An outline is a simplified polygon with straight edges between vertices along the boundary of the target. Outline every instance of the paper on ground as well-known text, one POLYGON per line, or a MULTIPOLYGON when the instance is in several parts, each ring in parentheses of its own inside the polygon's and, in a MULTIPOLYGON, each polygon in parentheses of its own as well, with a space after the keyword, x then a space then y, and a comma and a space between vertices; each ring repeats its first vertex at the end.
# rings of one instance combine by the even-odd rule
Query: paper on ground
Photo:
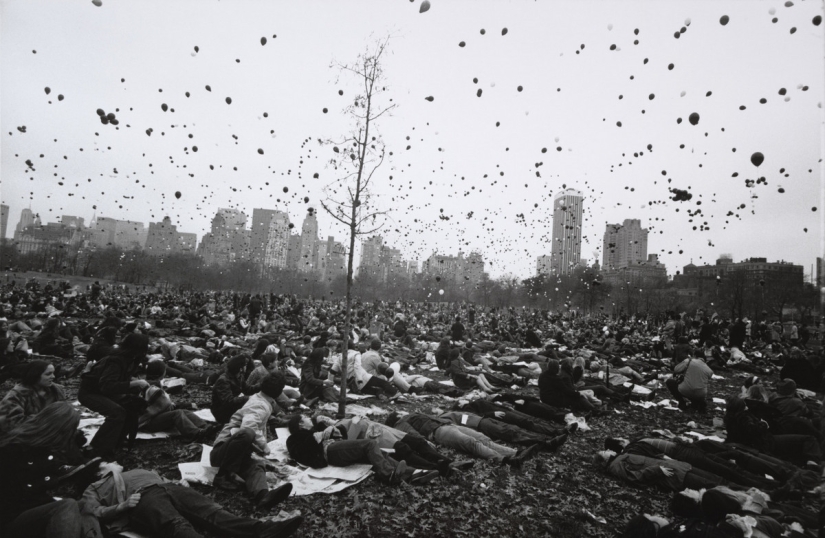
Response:
POLYGON ((305 473, 315 478, 329 478, 351 482, 359 480, 371 472, 372 466, 368 464, 356 464, 345 467, 327 466, 327 467, 316 469, 311 468, 306 470, 305 473))
POLYGON ((726 403, 724 399, 713 397, 715 398, 712 398, 713 403, 723 405, 726 403))
POLYGON ((726 440, 715 435, 710 436, 706 436, 700 433, 691 431, 689 432, 685 432, 685 434, 698 438, 699 440, 703 440, 707 439, 719 442, 723 442, 726 440))
MULTIPOLYGON (((357 404, 346 405, 346 410, 347 414, 360 415, 360 416, 379 415, 385 415, 390 413, 386 410, 373 405, 369 407, 365 407, 357 404)), ((328 403, 321 407, 321 409, 333 412, 337 412, 338 404, 328 403)))
POLYGON ((216 420, 212 413, 210 409, 201 409, 193 413, 203 420, 211 422, 216 422, 216 420))
POLYGON ((277 428, 276 431, 278 438, 268 443, 270 453, 266 455, 266 459, 284 462, 288 461, 290 458, 286 445, 286 440, 289 435, 289 432, 287 428, 277 428))

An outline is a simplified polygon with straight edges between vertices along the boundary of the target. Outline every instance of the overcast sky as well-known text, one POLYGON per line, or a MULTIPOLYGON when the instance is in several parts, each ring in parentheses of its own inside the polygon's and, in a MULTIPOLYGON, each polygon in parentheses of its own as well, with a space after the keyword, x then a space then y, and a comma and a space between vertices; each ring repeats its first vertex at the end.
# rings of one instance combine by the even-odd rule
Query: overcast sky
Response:
MULTIPOLYGON (((430 11, 419 13, 420 0, 328 1, 104 1, 99 8, 89 0, 2 0, 0 114, 2 129, 2 202, 10 206, 9 237, 24 207, 30 206, 47 223, 62 215, 101 216, 148 222, 170 216, 181 231, 204 234, 218 207, 235 207, 251 215, 255 206, 286 210, 298 230, 309 205, 317 207, 323 188, 337 173, 325 165, 333 151, 315 140, 345 134, 350 123, 342 111, 356 93, 356 84, 329 65, 351 62, 376 40, 392 36, 384 65, 389 97, 398 108, 379 121, 380 132, 393 155, 376 174, 375 191, 391 218, 382 233, 386 242, 421 262, 433 252, 481 251, 493 276, 511 273, 522 278, 535 274, 536 256, 549 253, 553 195, 567 185, 585 193, 582 257, 600 259, 605 224, 638 217, 649 230, 649 253, 658 253, 671 274, 690 261, 701 265, 729 252, 737 261, 753 255, 804 264, 806 275, 822 250, 823 46, 822 2, 701 1, 637 2, 433 0, 430 11), (96 111, 114 112, 120 125, 101 125, 96 111), (668 188, 688 189, 693 199, 677 203, 668 188), (765 155, 760 168, 750 163, 754 151, 765 155), (764 176, 766 184, 745 184, 764 176)), ((344 229, 320 211, 319 232, 348 243, 344 229)))

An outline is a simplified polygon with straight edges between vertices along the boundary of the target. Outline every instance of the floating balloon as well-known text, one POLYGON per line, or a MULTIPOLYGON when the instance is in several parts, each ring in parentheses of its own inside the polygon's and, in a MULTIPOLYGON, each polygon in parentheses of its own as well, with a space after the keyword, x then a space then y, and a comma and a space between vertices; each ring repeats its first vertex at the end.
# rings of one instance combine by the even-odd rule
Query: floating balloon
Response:
POLYGON ((523 88, 520 84, 517 88, 518 93, 523 91, 523 88))
POLYGON ((424 98, 426 99, 424 100, 430 101, 428 102, 432 102, 434 101, 434 97, 433 96, 429 96, 424 98))
POLYGON ((764 159, 764 155, 760 152, 756 152, 754 153, 753 153, 750 160, 754 166, 758 167, 763 163, 764 159))
POLYGON ((822 23, 822 16, 818 15, 812 19, 812 21, 813 25, 818 26, 822 23))
POLYGON ((163 103, 161 106, 162 109, 165 113, 168 109, 168 108, 167 104, 163 103))
POLYGON ((486 34, 486 30, 485 29, 481 29, 480 32, 481 35, 485 35, 486 34))
POLYGON ((101 7, 102 5, 102 0, 92 0, 93 5, 98 6, 96 7, 101 7))
POLYGON ((225 101, 226 101, 227 104, 231 104, 232 102, 232 101, 231 97, 226 97, 225 101))
POLYGON ((65 97, 61 94, 59 94, 58 97, 58 101, 62 101, 64 98, 65 97))
POLYGON ((98 108, 96 111, 97 115, 102 117, 103 116, 105 115, 105 111, 102 109, 98 108))
POLYGON ((693 125, 697 125, 699 123, 700 117, 698 113, 695 112, 690 114, 689 118, 689 122, 693 125))
POLYGON ((322 110, 324 114, 328 113, 328 109, 327 108, 323 108, 323 110, 322 110))
POLYGON ((430 0, 424 0, 421 4, 419 9, 419 13, 424 13, 428 11, 430 9, 431 5, 429 1, 430 0))
POLYGON ((506 27, 502 29, 501 34, 503 36, 507 34, 508 33, 508 29, 506 27))
POLYGON ((261 37, 260 41, 262 46, 266 45, 267 41, 266 37, 261 37))
POLYGON ((205 88, 207 91, 211 92, 211 88, 210 85, 206 85, 205 88))
POLYGON ((464 47, 466 46, 466 43, 463 41, 462 40, 459 44, 459 46, 463 48, 464 47))
POLYGON ((198 151, 198 147, 197 146, 193 146, 192 149, 193 152, 197 152, 198 151))
POLYGON ((180 191, 176 191, 175 194, 176 199, 180 199, 182 194, 181 193, 180 191))
POLYGON ((49 95, 51 91, 49 87, 45 87, 44 90, 47 96, 48 95, 49 95))
POLYGON ((284 187, 283 190, 284 193, 287 193, 289 189, 287 188, 289 187, 284 187))
POLYGON ((260 148, 257 150, 258 154, 263 155, 264 153, 263 149, 260 148))
POLYGON ((442 289, 439 290, 439 295, 444 295, 444 290, 442 289))
POLYGON ((724 26, 728 24, 729 20, 729 16, 725 15, 723 15, 720 19, 720 24, 724 26))

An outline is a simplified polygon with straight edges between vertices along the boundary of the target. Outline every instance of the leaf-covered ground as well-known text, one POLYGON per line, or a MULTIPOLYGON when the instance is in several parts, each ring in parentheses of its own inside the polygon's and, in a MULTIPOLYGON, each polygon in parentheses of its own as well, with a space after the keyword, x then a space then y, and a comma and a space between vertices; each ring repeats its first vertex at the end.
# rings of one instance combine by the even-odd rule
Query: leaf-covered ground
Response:
MULTIPOLYGON (((296 536, 380 537, 411 536, 429 537, 446 536, 496 537, 502 536, 605 537, 614 535, 632 515, 642 512, 669 515, 668 504, 671 494, 654 489, 634 487, 606 475, 590 462, 593 454, 602 448, 605 436, 632 438, 648 434, 655 429, 667 429, 676 434, 687 431, 713 434, 713 418, 723 416, 715 404, 707 414, 693 414, 659 408, 646 409, 628 404, 617 404, 604 416, 589 419, 590 431, 577 433, 556 453, 541 453, 518 470, 477 459, 473 470, 456 473, 448 479, 440 478, 424 486, 385 486, 371 478, 338 494, 292 497, 278 508, 286 510, 300 509, 306 520, 296 536), (687 428, 689 421, 695 421, 697 428, 687 428)), ((201 445, 186 445, 175 439, 139 441, 135 448, 118 459, 126 469, 138 467, 153 469, 169 479, 180 479, 177 463, 199 460, 201 445)), ((230 493, 195 484, 194 488, 214 498, 226 508, 236 513, 259 517, 265 514, 255 512, 241 493, 230 493)), ((435 398, 414 402, 369 402, 382 407, 429 413, 437 406, 446 410, 453 403, 435 398)), ((743 379, 734 372, 720 372, 725 380, 714 380, 711 389, 714 396, 723 397, 738 391, 743 379)), ((204 385, 189 385, 175 400, 208 407, 210 396, 209 388, 204 385)), ((75 395, 78 382, 76 378, 63 381, 71 397, 75 395)), ((527 387, 525 393, 537 395, 536 387, 527 387)), ((657 400, 668 396, 660 388, 657 400)), ((441 379, 435 372, 427 372, 430 376, 441 379)))

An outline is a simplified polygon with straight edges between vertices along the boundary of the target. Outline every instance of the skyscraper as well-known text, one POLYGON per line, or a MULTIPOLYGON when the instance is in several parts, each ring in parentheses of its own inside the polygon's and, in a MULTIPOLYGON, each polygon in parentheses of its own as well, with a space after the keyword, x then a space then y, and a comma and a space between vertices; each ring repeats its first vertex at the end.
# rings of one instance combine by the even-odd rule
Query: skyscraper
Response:
POLYGON ((245 214, 237 209, 227 208, 220 208, 213 219, 210 233, 204 235, 198 249, 199 254, 207 264, 224 264, 236 261, 248 259, 249 254, 250 234, 245 228, 247 218, 245 214))
POLYGON ((0 204, 0 241, 5 241, 6 237, 8 222, 9 210, 9 206, 5 204, 0 204))
POLYGON ((640 219, 625 219, 623 224, 607 224, 603 242, 603 270, 609 271, 627 267, 635 263, 644 262, 647 258, 647 247, 648 229, 642 228, 640 219))
POLYGON ((278 211, 270 209, 254 208, 253 211, 250 232, 251 237, 250 241, 251 259, 257 263, 264 263, 265 253, 268 243, 269 238, 270 226, 272 219, 278 211))
POLYGON ((551 273, 557 275, 570 274, 573 268, 579 263, 581 255, 583 196, 581 192, 571 188, 567 188, 554 196, 554 206, 551 253, 551 273))
MULTIPOLYGON (((263 259, 263 264, 267 267, 286 268, 288 255, 290 237, 289 218, 287 213, 280 211, 274 211, 271 216, 266 235, 267 239, 265 245, 263 259)), ((253 215, 253 241, 255 240, 254 217, 253 215)))
POLYGON ((19 221, 15 228, 14 239, 18 240, 19 236, 24 229, 34 224, 34 215, 31 209, 25 207, 21 212, 21 216, 19 221))
POLYGON ((318 226, 316 214, 313 208, 310 208, 302 224, 301 241, 301 248, 300 259, 298 265, 298 270, 304 272, 309 272, 317 269, 318 261, 317 262, 318 246, 318 226))

